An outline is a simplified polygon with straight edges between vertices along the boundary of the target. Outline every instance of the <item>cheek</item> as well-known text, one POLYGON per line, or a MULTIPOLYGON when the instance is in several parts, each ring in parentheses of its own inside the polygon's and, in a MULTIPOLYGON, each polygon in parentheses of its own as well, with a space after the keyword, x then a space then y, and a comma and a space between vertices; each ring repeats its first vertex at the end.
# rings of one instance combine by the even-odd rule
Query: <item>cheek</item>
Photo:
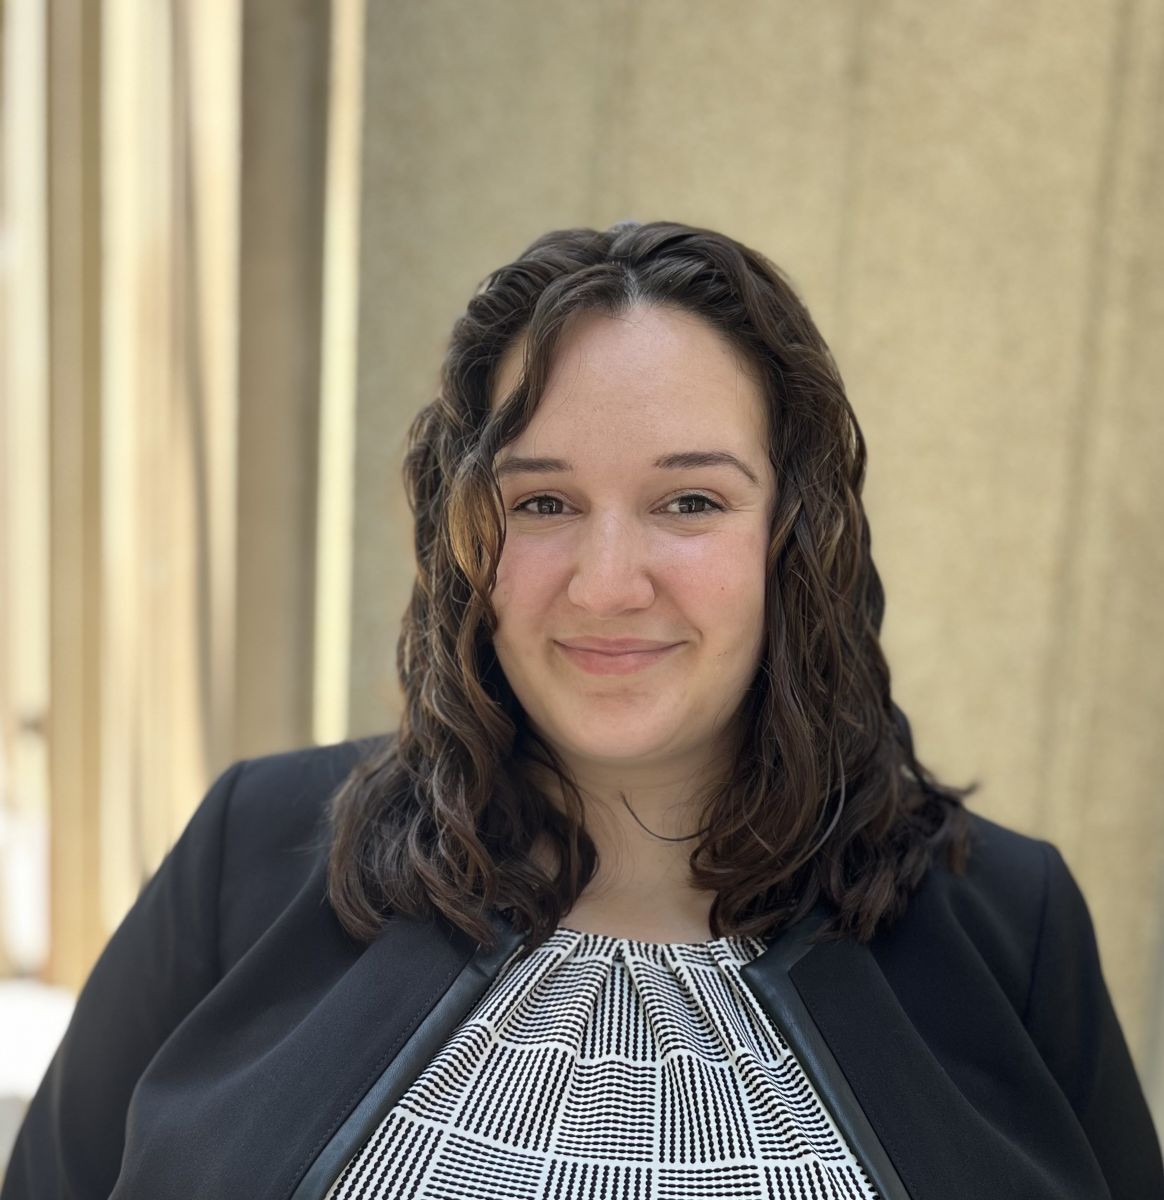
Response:
POLYGON ((492 601, 500 623, 505 624, 507 614, 512 618, 518 614, 537 612, 553 589, 555 576, 555 558, 545 546, 511 539, 505 543, 498 565, 492 601))
POLYGON ((765 564, 767 543, 763 536, 743 536, 693 541, 689 548, 670 556, 666 577, 669 589, 676 595, 681 595, 690 607, 719 620, 749 617, 762 613, 765 594, 765 564))

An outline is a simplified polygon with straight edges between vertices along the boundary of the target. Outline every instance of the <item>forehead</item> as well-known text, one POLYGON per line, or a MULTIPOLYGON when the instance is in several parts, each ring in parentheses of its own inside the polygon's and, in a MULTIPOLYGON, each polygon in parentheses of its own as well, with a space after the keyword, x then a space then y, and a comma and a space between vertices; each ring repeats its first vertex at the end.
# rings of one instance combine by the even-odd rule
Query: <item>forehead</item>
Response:
MULTIPOLYGON (((595 312, 582 312, 573 317, 558 341, 543 392, 527 433, 551 425, 586 426, 632 434, 637 421, 645 433, 664 424, 712 433, 735 428, 744 439, 766 439, 766 394, 756 369, 728 339, 703 318, 683 310, 661 306, 639 307, 615 317, 595 312)), ((524 334, 506 349, 496 371, 490 403, 495 408, 509 396, 521 378, 525 341, 524 334)))

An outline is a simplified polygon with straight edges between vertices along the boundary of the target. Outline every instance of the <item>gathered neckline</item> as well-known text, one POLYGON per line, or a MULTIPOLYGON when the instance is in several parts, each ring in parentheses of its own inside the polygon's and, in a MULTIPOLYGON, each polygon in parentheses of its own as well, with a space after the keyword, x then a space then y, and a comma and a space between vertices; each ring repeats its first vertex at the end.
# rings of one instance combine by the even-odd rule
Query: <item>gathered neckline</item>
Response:
POLYGON ((761 939, 744 935, 726 935, 697 942, 663 942, 649 941, 617 935, 578 930, 559 925, 549 939, 578 941, 585 938, 593 947, 627 947, 642 951, 653 952, 664 950, 676 950, 691 951, 708 950, 717 946, 743 947, 752 945, 761 939))

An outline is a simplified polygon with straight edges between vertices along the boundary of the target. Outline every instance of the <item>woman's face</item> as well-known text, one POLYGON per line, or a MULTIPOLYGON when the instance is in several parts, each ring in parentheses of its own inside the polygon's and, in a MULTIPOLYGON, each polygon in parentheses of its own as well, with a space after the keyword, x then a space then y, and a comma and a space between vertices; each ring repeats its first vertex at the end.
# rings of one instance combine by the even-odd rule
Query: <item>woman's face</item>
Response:
MULTIPOLYGON (((761 387, 722 335, 699 317, 673 308, 639 307, 616 319, 595 313, 578 314, 559 343, 550 379, 531 423, 494 461, 506 509, 506 538, 492 598, 498 620, 493 644, 505 675, 533 727, 575 766, 710 761, 759 665, 764 643, 765 561, 776 486, 767 451, 767 415, 761 387), (578 640, 641 639, 667 648, 651 653, 588 653, 568 646, 578 640)), ((499 365, 493 405, 508 396, 521 374, 522 341, 508 348, 499 365)))

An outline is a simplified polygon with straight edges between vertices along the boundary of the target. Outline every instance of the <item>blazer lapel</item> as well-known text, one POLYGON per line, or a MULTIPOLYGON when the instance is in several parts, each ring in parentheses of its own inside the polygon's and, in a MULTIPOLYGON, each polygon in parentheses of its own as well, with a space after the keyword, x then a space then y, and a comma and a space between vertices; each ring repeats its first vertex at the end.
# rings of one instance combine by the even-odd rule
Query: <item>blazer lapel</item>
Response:
POLYGON ((111 1200, 132 1196, 245 1197, 264 1200, 325 1194, 330 1178, 315 1192, 299 1187, 307 1175, 318 1186, 348 1142, 335 1140, 355 1111, 368 1121, 428 1053, 432 1026, 424 1023, 435 1008, 449 1024, 486 983, 474 942, 460 931, 402 916, 393 916, 367 947, 353 943, 323 900, 325 863, 321 863, 293 903, 168 1039, 138 1083, 130 1112, 123 1172, 111 1200))
MULTIPOLYGON (((489 915, 498 935, 498 945, 490 952, 479 948, 450 981, 446 977, 439 989, 427 989, 417 1005, 402 1005, 396 1012, 411 1018, 406 1025, 394 1029, 390 1061, 346 1118, 340 1113, 341 1124, 328 1125, 329 1137, 290 1195, 290 1200, 322 1200, 345 1165, 371 1136, 387 1114, 477 1002, 506 961, 521 945, 525 938, 494 913, 489 915)), ((417 958, 409 956, 404 973, 395 949, 391 959, 384 961, 397 979, 417 969, 417 958)), ((429 943, 415 947, 414 951, 435 953, 439 943, 444 958, 444 939, 429 937, 429 943)), ((369 955, 386 942, 383 936, 369 948, 369 955)))
POLYGON ((779 1030, 859 1162, 883 1200, 919 1200, 904 1185, 893 1162, 818 1027, 792 977, 792 969, 809 954, 820 950, 808 940, 826 919, 820 905, 808 917, 776 937, 764 953, 741 968, 741 975, 774 1025, 779 1030))
MULTIPOLYGON (((1071 1137, 1073 1115, 1012 1008, 979 977, 958 969, 957 951, 940 943, 902 957, 912 973, 907 987, 917 1012, 908 1011, 870 946, 851 939, 811 943, 809 938, 824 918, 821 909, 777 937, 763 954, 742 968, 741 975, 791 1047, 855 1154, 885 1200, 1059 1200, 1107 1195, 1083 1135, 1071 1137), (929 973, 951 980, 940 993, 929 973)), ((958 942, 948 931, 945 943, 958 942)))

